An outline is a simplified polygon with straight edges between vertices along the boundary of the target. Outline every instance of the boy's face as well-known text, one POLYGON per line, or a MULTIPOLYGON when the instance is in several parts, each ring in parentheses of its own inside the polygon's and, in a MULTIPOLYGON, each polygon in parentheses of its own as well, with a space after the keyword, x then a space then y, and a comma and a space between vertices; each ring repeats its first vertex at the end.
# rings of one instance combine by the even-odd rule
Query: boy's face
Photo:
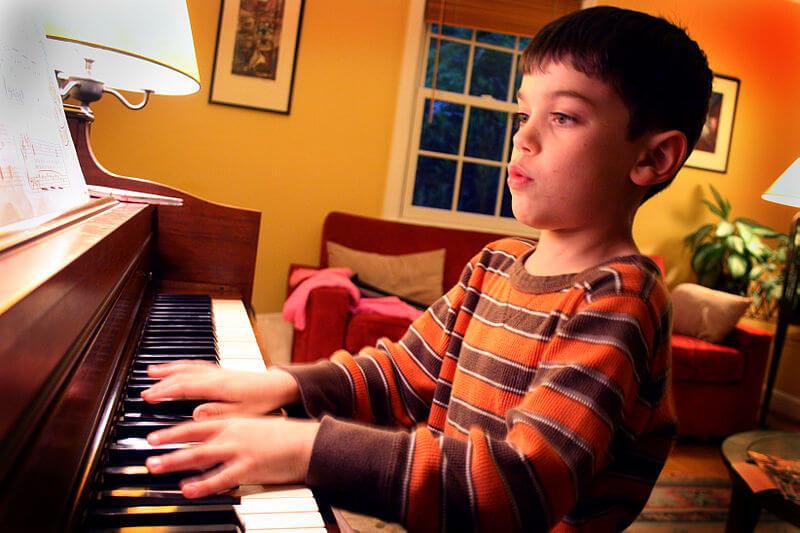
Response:
POLYGON ((604 224, 624 222, 618 218, 628 219, 634 185, 629 178, 629 172, 636 162, 644 140, 627 141, 628 109, 616 91, 608 84, 599 79, 589 77, 566 64, 549 62, 543 70, 534 69, 532 73, 523 77, 518 95, 519 109, 519 129, 514 136, 508 180, 515 217, 527 225, 540 229, 573 231, 604 224))

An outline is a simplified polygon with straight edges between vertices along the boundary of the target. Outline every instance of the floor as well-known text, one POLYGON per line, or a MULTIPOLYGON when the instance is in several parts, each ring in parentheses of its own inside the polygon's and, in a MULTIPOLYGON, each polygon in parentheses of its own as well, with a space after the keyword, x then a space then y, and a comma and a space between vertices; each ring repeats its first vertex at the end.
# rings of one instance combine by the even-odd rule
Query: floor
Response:
MULTIPOLYGON (((722 460, 720 449, 720 442, 679 441, 666 463, 662 472, 662 476, 676 475, 682 472, 694 472, 697 476, 710 477, 727 477, 727 471, 722 460)), ((290 361, 292 326, 284 321, 279 313, 258 315, 258 324, 267 349, 274 364, 286 364, 290 361)), ((402 531, 402 528, 395 528, 393 524, 379 524, 375 527, 363 527, 367 522, 374 523, 375 519, 361 520, 358 515, 347 516, 357 531, 402 531)), ((800 431, 800 422, 772 413, 768 418, 767 424, 770 428, 800 431)), ((688 529, 680 529, 680 531, 695 531, 694 527, 688 529)), ((640 529, 636 531, 644 533, 646 529, 640 529)), ((705 530, 698 526, 697 531, 705 530)), ((660 527, 657 531, 665 531, 660 527)))

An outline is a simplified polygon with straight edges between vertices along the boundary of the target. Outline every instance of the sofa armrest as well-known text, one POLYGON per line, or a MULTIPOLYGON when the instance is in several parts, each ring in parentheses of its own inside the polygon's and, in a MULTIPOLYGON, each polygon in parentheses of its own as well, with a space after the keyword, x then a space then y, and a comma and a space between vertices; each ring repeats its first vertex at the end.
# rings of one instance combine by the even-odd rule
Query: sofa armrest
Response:
MULTIPOLYGON (((742 382, 740 388, 740 393, 746 397, 760 398, 773 336, 771 332, 739 322, 729 338, 730 344, 741 352, 745 357, 745 363, 742 382)), ((758 405, 758 400, 752 407, 757 411, 758 405)))
POLYGON ((295 329, 292 356, 292 362, 309 362, 328 357, 335 351, 344 347, 346 329, 349 318, 350 296, 344 288, 338 287, 318 287, 310 291, 306 306, 306 326, 304 330, 295 329))
POLYGON ((291 283, 293 273, 298 270, 303 269, 319 270, 322 267, 318 266, 307 265, 295 263, 290 263, 287 278, 287 289, 286 293, 287 299, 296 286, 291 283))

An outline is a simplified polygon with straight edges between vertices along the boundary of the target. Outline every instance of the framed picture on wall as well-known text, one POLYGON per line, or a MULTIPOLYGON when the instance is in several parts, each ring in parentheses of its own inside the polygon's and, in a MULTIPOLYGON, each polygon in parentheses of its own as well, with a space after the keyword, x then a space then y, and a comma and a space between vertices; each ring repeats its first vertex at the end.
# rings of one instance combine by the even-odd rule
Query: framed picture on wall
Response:
POLYGON ((288 114, 290 110, 296 56, 303 10, 303 0, 222 0, 218 28, 209 102, 288 114))
POLYGON ((709 105, 709 112, 702 133, 695 148, 685 163, 686 166, 726 173, 727 169, 736 106, 740 81, 735 78, 719 75, 714 75, 712 93, 709 105))

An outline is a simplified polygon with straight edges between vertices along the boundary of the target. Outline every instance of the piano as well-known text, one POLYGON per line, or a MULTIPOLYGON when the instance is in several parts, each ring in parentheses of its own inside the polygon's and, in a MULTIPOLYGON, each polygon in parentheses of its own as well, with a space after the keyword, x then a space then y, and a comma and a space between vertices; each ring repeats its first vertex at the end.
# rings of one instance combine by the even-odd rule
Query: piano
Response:
MULTIPOLYGON (((108 172, 96 161, 89 142, 90 118, 75 110, 67 110, 69 126, 87 183, 183 199, 182 206, 119 202, 110 198, 96 199, 34 229, 0 238, 0 523, 5 531, 82 531, 97 528, 161 524, 152 517, 143 522, 125 520, 125 514, 157 514, 153 501, 139 505, 142 492, 163 496, 170 519, 197 511, 190 521, 196 530, 238 531, 276 527, 308 532, 339 530, 324 507, 318 512, 308 487, 241 487, 234 493, 202 504, 183 500, 166 477, 155 482, 138 468, 140 476, 114 482, 114 448, 138 442, 127 432, 125 421, 135 420, 135 408, 137 362, 148 350, 146 328, 154 323, 178 325, 186 309, 198 302, 207 307, 216 330, 200 344, 211 347, 210 356, 226 366, 259 370, 269 363, 255 327, 251 300, 260 218, 259 212, 216 204, 150 181, 119 176, 108 172), (263 501, 272 499, 267 511, 293 515, 287 527, 259 514, 263 501), (161 310, 164 302, 177 302, 177 316, 161 310), (326 517, 325 523, 303 516, 311 512, 326 517), (282 505, 304 499, 297 511, 282 505), (222 526, 219 516, 235 517, 222 526), (208 524, 197 516, 210 516, 208 524)), ((156 355, 170 352, 171 343, 158 336, 156 355)), ((136 472, 136 462, 125 458, 123 465, 136 472)), ((161 418, 180 417, 181 413, 157 413, 161 418)), ((181 337, 194 326, 181 325, 181 337)))

